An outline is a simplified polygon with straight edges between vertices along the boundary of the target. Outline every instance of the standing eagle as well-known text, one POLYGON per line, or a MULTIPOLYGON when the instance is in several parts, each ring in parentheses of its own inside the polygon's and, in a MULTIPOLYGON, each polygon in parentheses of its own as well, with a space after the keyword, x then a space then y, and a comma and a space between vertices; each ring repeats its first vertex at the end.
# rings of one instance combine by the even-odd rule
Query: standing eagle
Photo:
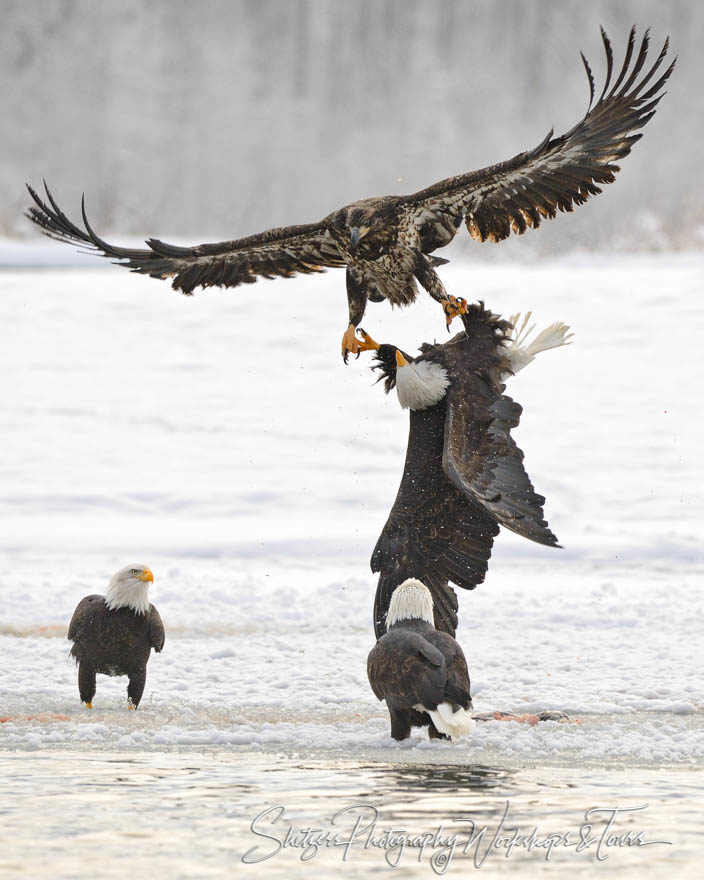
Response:
POLYGON ((418 283, 443 306, 448 324, 457 313, 456 300, 447 293, 434 267, 446 261, 429 255, 451 242, 463 221, 473 239, 498 241, 556 216, 557 211, 570 211, 601 191, 599 184, 611 183, 620 167, 615 163, 627 155, 641 134, 635 134, 653 115, 675 62, 656 77, 668 50, 667 39, 654 65, 641 76, 650 43, 647 30, 636 53, 634 27, 630 33, 624 63, 612 86, 613 54, 609 40, 602 28, 607 65, 606 82, 595 104, 594 78, 588 63, 582 55, 590 86, 590 101, 585 117, 565 134, 554 138, 552 129, 535 148, 483 169, 449 178, 411 195, 361 199, 334 212, 317 223, 272 229, 242 239, 187 247, 175 246, 153 238, 147 240, 148 249, 123 248, 107 243, 92 230, 82 205, 84 229, 67 219, 46 187, 46 202, 28 185, 34 204, 26 215, 52 238, 89 247, 134 271, 158 278, 172 278, 172 287, 190 295, 196 287, 233 287, 265 278, 323 271, 327 267, 345 267, 350 321, 342 339, 342 354, 360 353, 355 331, 363 317, 368 299, 403 306, 415 301, 418 283))
POLYGON ((137 709, 146 683, 146 668, 152 647, 158 654, 164 646, 165 632, 158 610, 148 600, 149 583, 153 583, 153 574, 147 566, 133 565, 119 570, 109 581, 106 596, 94 594, 82 599, 75 610, 69 626, 68 639, 74 642, 70 652, 78 666, 78 686, 81 699, 89 709, 96 691, 96 673, 112 676, 128 676, 128 708, 137 709))
POLYGON ((367 668, 370 685, 378 699, 386 701, 391 721, 391 736, 398 740, 408 738, 412 727, 428 726, 430 738, 455 738, 469 734, 472 729, 470 683, 466 660, 459 644, 446 632, 437 631, 433 623, 433 600, 430 592, 419 580, 409 579, 393 590, 386 619, 387 633, 381 636, 368 656, 367 668))
POLYGON ((544 497, 536 493, 523 466, 523 454, 511 437, 511 429, 519 424, 522 407, 504 394, 504 380, 531 362, 538 352, 567 344, 569 327, 561 323, 552 324, 527 345, 529 312, 518 330, 518 316, 503 321, 479 303, 463 308, 464 330, 443 345, 421 345, 421 356, 414 358, 391 345, 379 345, 362 330, 361 349, 374 351, 387 394, 395 386, 401 406, 410 410, 410 431, 403 474, 397 497, 371 557, 372 572, 380 572, 374 607, 374 624, 377 637, 384 633, 386 613, 394 590, 408 578, 419 578, 432 593, 436 628, 454 635, 457 624, 457 597, 449 582, 471 590, 485 578, 494 539, 501 525, 535 542, 555 547, 557 540, 543 517, 544 497))

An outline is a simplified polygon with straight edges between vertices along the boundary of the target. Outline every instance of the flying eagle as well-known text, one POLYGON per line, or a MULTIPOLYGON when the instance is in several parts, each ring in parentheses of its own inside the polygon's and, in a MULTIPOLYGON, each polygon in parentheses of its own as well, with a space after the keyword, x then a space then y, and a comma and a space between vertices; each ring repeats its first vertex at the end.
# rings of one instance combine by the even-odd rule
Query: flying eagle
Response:
POLYGON ((536 493, 524 468, 523 454, 511 437, 511 429, 518 425, 522 408, 504 393, 506 379, 527 365, 541 351, 569 344, 568 327, 561 323, 552 324, 527 345, 529 312, 519 327, 518 315, 505 322, 478 303, 465 308, 462 302, 464 330, 442 345, 423 344, 416 359, 392 345, 380 345, 362 330, 362 350, 374 350, 387 394, 395 386, 401 406, 410 410, 410 432, 402 479, 395 502, 371 557, 371 571, 380 573, 374 605, 375 634, 380 637, 393 591, 408 578, 419 578, 432 593, 436 628, 454 635, 457 624, 457 597, 449 582, 471 590, 485 578, 494 539, 501 525, 535 542, 555 547, 557 540, 543 517, 544 497, 536 493))
POLYGON ((187 247, 175 246, 150 237, 147 249, 124 248, 107 243, 92 230, 82 203, 84 230, 67 219, 46 187, 46 202, 28 185, 34 204, 26 215, 51 237, 93 249, 136 272, 159 278, 172 278, 172 287, 190 295, 196 287, 234 287, 266 278, 324 271, 328 267, 345 267, 350 321, 342 339, 343 358, 360 351, 355 332, 363 317, 368 299, 375 302, 386 299, 399 307, 415 301, 418 283, 443 306, 448 324, 457 313, 457 302, 447 293, 434 267, 447 261, 430 255, 453 239, 463 221, 472 239, 498 241, 556 216, 558 210, 568 212, 602 190, 599 185, 612 182, 619 167, 616 162, 629 154, 633 144, 643 135, 637 133, 653 115, 675 61, 656 77, 668 50, 667 39, 654 65, 639 78, 648 54, 648 30, 635 52, 635 26, 630 33, 624 63, 612 86, 613 54, 607 34, 601 29, 607 64, 606 82, 595 104, 594 78, 585 56, 581 55, 589 79, 590 101, 585 117, 565 134, 554 138, 552 129, 535 148, 487 168, 449 178, 411 195, 361 199, 334 212, 317 223, 272 229, 242 239, 187 247))
POLYGON ((388 631, 381 636, 368 656, 367 668, 370 685, 377 698, 386 702, 391 722, 391 736, 398 740, 408 738, 412 727, 428 727, 430 738, 454 739, 470 733, 474 723, 469 712, 472 707, 468 669, 462 649, 452 636, 436 629, 433 623, 433 600, 430 592, 419 580, 409 579, 394 590, 390 600, 386 622, 388 631))
POLYGON ((96 691, 96 673, 112 676, 128 676, 128 708, 137 709, 146 683, 146 668, 152 647, 158 654, 164 646, 165 633, 162 621, 156 607, 149 602, 148 595, 149 584, 153 582, 153 574, 147 566, 133 565, 119 570, 109 581, 106 596, 96 594, 87 596, 81 600, 75 610, 69 626, 68 639, 74 642, 70 652, 78 666, 78 686, 81 699, 89 709, 96 691))

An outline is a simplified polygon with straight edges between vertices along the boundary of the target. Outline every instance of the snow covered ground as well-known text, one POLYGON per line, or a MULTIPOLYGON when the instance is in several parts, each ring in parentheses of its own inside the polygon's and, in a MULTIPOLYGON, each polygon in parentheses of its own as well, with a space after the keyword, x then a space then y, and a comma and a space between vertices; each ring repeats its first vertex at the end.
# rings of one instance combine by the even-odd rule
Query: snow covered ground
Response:
MULTIPOLYGON (((481 723, 469 744, 430 744, 419 736, 399 746, 389 738, 387 713, 367 687, 365 662, 372 643, 371 612, 375 583, 367 562, 397 490, 405 451, 407 416, 374 382, 366 355, 344 367, 338 353, 347 310, 343 273, 259 283, 251 289, 178 296, 164 284, 81 258, 75 267, 31 269, 32 252, 7 251, 0 277, 0 377, 0 591, 0 748, 159 749, 191 745, 426 761, 431 754, 449 762, 704 764, 704 641, 700 617, 704 476, 701 453, 704 255, 577 257, 533 265, 451 264, 442 271, 449 290, 505 314, 532 308, 539 325, 565 319, 575 331, 574 346, 545 354, 509 383, 508 392, 525 407, 517 437, 535 487, 547 497, 546 516, 565 549, 547 550, 504 531, 497 541, 486 583, 460 598, 460 640, 468 657, 477 711, 559 708, 580 723, 481 723), (126 712, 123 680, 100 678, 92 712, 81 707, 64 630, 80 597, 103 590, 111 573, 130 562, 146 563, 156 574, 152 595, 168 630, 165 651, 150 660, 145 697, 138 713, 126 712)), ((445 333, 440 309, 425 296, 405 312, 371 304, 363 326, 376 338, 410 350, 445 333)))

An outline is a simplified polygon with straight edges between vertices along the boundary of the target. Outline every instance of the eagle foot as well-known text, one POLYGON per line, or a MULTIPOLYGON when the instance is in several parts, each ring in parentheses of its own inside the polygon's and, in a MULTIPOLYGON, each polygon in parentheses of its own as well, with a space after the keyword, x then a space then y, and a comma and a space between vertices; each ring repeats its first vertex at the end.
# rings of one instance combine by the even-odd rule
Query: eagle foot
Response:
POLYGON ((362 338, 361 342, 358 339, 359 351, 378 350, 381 346, 367 333, 361 327, 357 330, 362 338))
POLYGON ((446 326, 449 333, 451 323, 455 316, 467 314, 467 301, 461 297, 455 297, 449 294, 448 298, 441 303, 446 317, 446 326))
POLYGON ((347 365, 349 353, 352 353, 359 357, 360 351, 360 342, 356 336, 356 328, 351 322, 342 337, 341 351, 344 362, 347 365))
POLYGON ((92 702, 85 702, 85 704, 84 704, 87 709, 92 709, 92 702))
POLYGON ((128 710, 132 711, 136 711, 136 707, 133 702, 129 697, 128 700, 128 707, 127 705, 128 710))

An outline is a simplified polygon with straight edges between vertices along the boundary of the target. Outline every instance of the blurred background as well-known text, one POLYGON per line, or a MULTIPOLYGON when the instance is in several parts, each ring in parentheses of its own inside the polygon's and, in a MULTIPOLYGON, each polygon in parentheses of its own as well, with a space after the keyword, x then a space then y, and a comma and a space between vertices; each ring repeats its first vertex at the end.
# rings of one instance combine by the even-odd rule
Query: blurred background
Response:
POLYGON ((347 202, 364 196, 412 192, 442 178, 503 160, 538 143, 552 125, 562 133, 582 117, 588 101, 588 85, 578 50, 591 61, 599 93, 605 68, 599 25, 606 27, 620 65, 631 23, 652 30, 654 60, 667 34, 679 61, 661 105, 613 186, 572 215, 502 244, 481 246, 460 235, 452 247, 485 259, 519 258, 592 248, 633 251, 704 248, 704 178, 699 160, 704 124, 704 7, 699 0, 622 0, 618 2, 423 0, 203 0, 0 0, 0 42, 2 145, 0 167, 0 237, 29 237, 37 235, 22 215, 28 201, 22 184, 46 178, 63 208, 75 214, 83 191, 97 230, 125 236, 204 240, 237 237, 275 226, 314 221, 347 202))

